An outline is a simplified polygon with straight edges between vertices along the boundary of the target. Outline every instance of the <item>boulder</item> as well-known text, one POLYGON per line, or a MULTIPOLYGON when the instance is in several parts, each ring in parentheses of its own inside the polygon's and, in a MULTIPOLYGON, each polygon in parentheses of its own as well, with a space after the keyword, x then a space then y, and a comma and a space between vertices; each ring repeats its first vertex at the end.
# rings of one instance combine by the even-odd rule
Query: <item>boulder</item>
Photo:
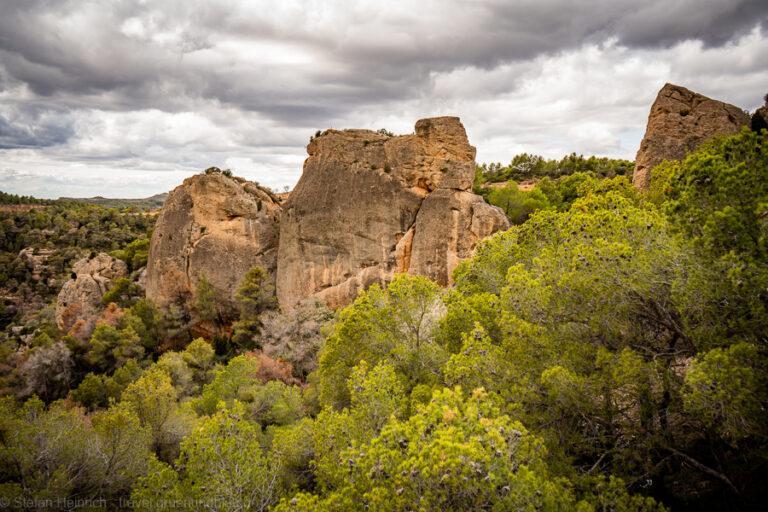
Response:
POLYGON ((73 267, 74 278, 67 281, 63 286, 57 298, 56 311, 56 319, 57 325, 63 332, 68 332, 77 320, 89 318, 103 309, 102 298, 116 280, 128 277, 128 268, 124 262, 105 253, 100 253, 94 257, 81 259, 73 267))
POLYGON ((651 108, 646 131, 637 154, 633 179, 633 183, 639 190, 647 190, 650 185, 652 168, 665 160, 682 160, 703 142, 717 135, 727 135, 738 133, 742 127, 750 124, 750 116, 738 107, 709 98, 677 85, 667 84, 660 91, 651 108))
POLYGON ((456 116, 418 120, 413 134, 396 137, 367 130, 327 130, 310 142, 302 176, 284 206, 280 229, 277 281, 277 294, 281 307, 288 308, 309 297, 319 298, 332 308, 349 304, 360 291, 375 283, 386 285, 396 273, 407 272, 431 276, 446 285, 458 260, 469 257, 477 240, 509 225, 505 215, 470 192, 475 172, 475 148, 469 144, 464 128, 456 116))
POLYGON ((46 263, 48 259, 53 253, 54 251, 50 249, 43 249, 28 247, 19 252, 18 257, 27 263, 28 267, 32 269, 32 278, 36 280, 40 280, 42 275, 48 268, 46 263))
POLYGON ((234 297, 245 274, 253 266, 262 266, 274 277, 276 268, 278 239, 281 210, 277 199, 271 192, 255 183, 217 173, 199 174, 186 179, 182 185, 171 191, 159 213, 151 241, 146 276, 146 291, 148 296, 162 306, 174 303, 191 307, 194 302, 194 292, 203 275, 211 284, 215 294, 216 303, 225 322, 234 320, 237 310, 234 297))

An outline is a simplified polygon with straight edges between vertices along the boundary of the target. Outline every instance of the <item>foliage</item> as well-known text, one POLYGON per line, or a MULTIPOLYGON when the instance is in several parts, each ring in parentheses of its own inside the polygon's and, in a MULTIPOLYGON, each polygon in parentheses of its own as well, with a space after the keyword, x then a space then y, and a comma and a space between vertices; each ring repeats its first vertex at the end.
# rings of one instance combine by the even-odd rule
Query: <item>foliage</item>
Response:
POLYGON ((726 448, 736 442, 759 446, 764 432, 757 426, 766 395, 760 388, 764 356, 733 339, 733 330, 723 323, 723 304, 744 304, 743 298, 723 284, 724 275, 685 239, 677 234, 666 218, 653 207, 643 208, 635 195, 607 181, 587 192, 566 212, 539 211, 526 222, 478 247, 473 261, 459 265, 454 274, 458 296, 453 297, 440 329, 454 347, 460 335, 463 343, 446 365, 447 381, 469 387, 483 386, 498 396, 547 442, 551 465, 583 487, 594 472, 603 472, 629 480, 640 475, 652 482, 652 491, 669 496, 690 496, 687 486, 722 486, 736 494, 741 481, 765 460, 765 451, 757 449, 745 460, 736 461, 726 448), (678 464, 691 464, 700 472, 694 477, 678 464), (724 472, 719 461, 728 461, 729 469, 724 472), (746 353, 752 353, 753 363, 747 364, 746 353), (679 462, 673 469, 669 459, 679 462))
POLYGON ((178 471, 159 461, 152 461, 149 472, 136 483, 132 497, 137 503, 143 504, 137 510, 197 510, 230 511, 234 510, 265 511, 276 501, 279 488, 280 461, 275 459, 268 459, 261 454, 260 442, 262 437, 260 428, 242 419, 244 411, 241 404, 234 402, 231 409, 223 408, 207 419, 182 443, 180 456, 175 465, 178 471))
POLYGON ((240 309, 240 320, 233 325, 232 343, 237 347, 243 349, 250 349, 255 347, 255 338, 259 335, 261 324, 259 317, 266 310, 276 307, 276 299, 274 293, 274 287, 271 283, 271 278, 263 267, 254 266, 250 269, 244 277, 235 296, 240 309))
POLYGON ((303 416, 301 395, 297 387, 287 385, 279 381, 262 382, 256 378, 260 365, 256 358, 246 355, 232 358, 227 365, 217 373, 212 382, 204 386, 201 397, 193 401, 193 407, 200 415, 213 415, 221 403, 231 407, 237 400, 244 408, 245 417, 265 426, 273 424, 284 425, 297 421, 303 416))
POLYGON ((149 249, 150 239, 149 237, 132 241, 122 249, 110 252, 110 255, 125 262, 128 266, 130 272, 137 270, 147 265, 149 249))
POLYGON ((68 407, 65 403, 55 402, 47 411, 40 401, 32 398, 19 408, 9 397, 0 401, 0 458, 3 468, 0 473, 0 494, 4 499, 49 500, 56 502, 102 500, 113 502, 120 498, 125 499, 137 478, 144 473, 149 457, 149 436, 130 409, 117 407, 86 417, 81 409, 68 407))
POLYGON ((529 193, 520 191, 516 183, 513 181, 507 183, 504 187, 493 189, 487 196, 489 203, 500 207, 511 220, 513 224, 522 224, 534 211, 547 208, 549 206, 547 198, 544 194, 535 189, 529 193))
POLYGON ((195 297, 194 308, 197 314, 198 321, 203 323, 212 324, 218 328, 221 323, 221 315, 216 304, 216 300, 215 291, 203 272, 201 275, 195 290, 195 297))
POLYGON ((142 298, 143 292, 142 288, 127 278, 121 278, 114 282, 111 289, 102 297, 103 304, 108 305, 114 303, 122 308, 128 308, 142 298))
POLYGON ((360 294, 353 304, 341 312, 340 319, 332 334, 328 336, 325 347, 319 359, 319 370, 321 382, 321 399, 324 404, 340 408, 349 404, 350 397, 345 384, 353 369, 362 359, 373 365, 382 360, 390 361, 408 383, 408 389, 420 384, 429 385, 440 381, 440 367, 447 357, 445 350, 435 342, 434 329, 440 307, 440 289, 426 278, 417 276, 397 275, 384 291, 375 284, 360 294))
POLYGON ((170 376, 174 387, 178 393, 178 397, 193 396, 199 396, 204 386, 208 384, 213 380, 215 373, 214 350, 203 338, 196 338, 182 352, 168 351, 161 355, 156 366, 162 370, 170 376))
POLYGON ((739 135, 713 139, 684 161, 670 165, 665 210, 676 227, 691 238, 699 251, 713 258, 713 270, 721 272, 725 277, 722 289, 718 292, 736 299, 728 301, 721 300, 722 319, 733 332, 741 332, 752 340, 765 344, 764 332, 768 326, 768 298, 765 291, 768 287, 768 267, 764 264, 768 259, 768 137, 745 129, 739 135))
POLYGON ((144 371, 135 360, 131 359, 118 369, 111 375, 88 373, 76 388, 70 392, 71 399, 80 403, 88 409, 92 409, 109 405, 111 401, 118 401, 126 387, 141 376, 144 371))
POLYGON ((121 395, 121 402, 135 412, 142 426, 148 429, 151 435, 153 449, 162 459, 171 460, 175 455, 179 443, 184 436, 188 434, 191 427, 191 421, 176 402, 177 392, 173 386, 171 379, 161 368, 156 367, 149 370, 136 380, 128 385, 121 395))
MULTIPOLYGON (((375 439, 361 444, 354 443, 339 457, 343 463, 333 465, 333 480, 338 484, 318 498, 302 494, 291 500, 284 499, 275 510, 381 510, 593 510, 586 502, 577 504, 565 481, 550 476, 544 460, 545 449, 541 440, 532 435, 519 423, 504 415, 488 401, 485 392, 479 389, 466 399, 460 389, 446 390, 435 394, 430 403, 419 407, 407 420, 392 420, 375 439)), ((641 510, 640 507, 626 507, 621 510, 641 510)))
POLYGON ((255 376, 258 370, 258 362, 253 358, 242 355, 230 360, 226 366, 217 372, 212 382, 203 388, 202 396, 194 402, 194 408, 199 414, 210 415, 214 414, 220 402, 232 404, 236 400, 242 400, 240 393, 244 393, 257 382, 255 376))
POLYGON ((548 160, 538 155, 523 153, 514 156, 508 166, 503 166, 499 163, 483 164, 479 168, 486 182, 501 182, 513 180, 522 180, 547 177, 552 178, 586 172, 590 172, 597 176, 610 178, 620 175, 631 177, 634 167, 634 162, 625 160, 591 156, 586 158, 582 155, 571 154, 564 157, 560 160, 548 160))
POLYGON ((292 365, 294 378, 304 380, 313 371, 317 368, 317 357, 326 337, 332 329, 334 319, 333 314, 330 310, 326 309, 321 301, 314 299, 306 299, 287 311, 272 310, 262 315, 260 319, 262 326, 259 338, 259 343, 263 349, 281 358, 292 365))
POLYGON ((100 323, 96 328, 91 338, 88 356, 90 363, 104 372, 110 372, 126 363, 129 359, 141 359, 145 353, 139 337, 130 325, 121 330, 106 323, 100 323))
POLYGON ((739 440, 755 435, 764 436, 768 434, 762 415, 768 395, 765 391, 768 387, 766 380, 768 374, 764 365, 768 363, 755 346, 742 342, 723 348, 716 348, 697 357, 691 364, 690 368, 686 373, 683 394, 683 404, 686 411, 707 428, 717 433, 719 437, 736 446, 739 440))

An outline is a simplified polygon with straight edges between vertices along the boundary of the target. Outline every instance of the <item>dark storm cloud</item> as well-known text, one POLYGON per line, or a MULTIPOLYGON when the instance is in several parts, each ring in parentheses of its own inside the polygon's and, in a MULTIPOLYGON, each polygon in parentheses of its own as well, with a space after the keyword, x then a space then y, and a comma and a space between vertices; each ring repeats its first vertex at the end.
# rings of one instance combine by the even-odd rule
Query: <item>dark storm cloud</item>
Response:
POLYGON ((23 119, 16 118, 10 120, 0 114, 0 149, 43 148, 65 143, 74 135, 75 131, 73 125, 63 117, 58 115, 23 119))
POLYGON ((151 108, 177 112, 192 107, 197 99, 215 100, 290 124, 316 120, 333 112, 340 116, 358 105, 410 97, 424 87, 431 74, 471 65, 489 68, 505 62, 522 60, 612 38, 628 46, 668 46, 684 39, 699 39, 710 45, 719 45, 767 20, 768 3, 763 0, 599 1, 541 1, 421 2, 407 9, 385 3, 333 2, 307 4, 284 2, 278 8, 274 2, 102 2, 25 0, 5 2, 0 23, 0 63, 9 79, 27 85, 37 96, 54 98, 58 104, 120 110, 151 108), (299 65, 261 64, 258 52, 232 61, 215 51, 222 41, 232 40, 244 42, 291 44, 312 54, 314 61, 299 65), (197 58, 208 50, 213 52, 207 60, 197 58))
POLYGON ((450 113, 462 116, 480 158, 506 158, 509 151, 539 152, 553 158, 574 150, 630 156, 625 139, 638 144, 653 95, 665 81, 675 81, 714 97, 752 108, 752 97, 761 98, 768 71, 764 56, 768 48, 768 3, 764 0, 391 0, 216 0, 4 0, 0 9, 0 156, 6 169, 0 171, 0 189, 5 183, 26 194, 34 192, 35 176, 52 196, 58 186, 77 196, 76 188, 120 187, 121 179, 149 195, 176 185, 183 175, 217 164, 274 187, 292 184, 298 178, 308 138, 316 129, 362 127, 408 132, 417 118, 450 113), (3 180, 11 168, 27 177, 3 180))

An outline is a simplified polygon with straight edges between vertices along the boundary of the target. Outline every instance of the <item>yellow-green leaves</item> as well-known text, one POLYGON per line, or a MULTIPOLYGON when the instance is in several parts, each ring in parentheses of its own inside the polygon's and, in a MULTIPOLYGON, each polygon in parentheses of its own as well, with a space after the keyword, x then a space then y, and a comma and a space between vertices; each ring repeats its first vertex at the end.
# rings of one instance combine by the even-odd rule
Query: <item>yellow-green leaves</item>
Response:
POLYGON ((686 373, 683 400, 686 410, 707 428, 717 432, 734 445, 741 439, 766 430, 764 415, 767 387, 765 362, 754 345, 742 342, 726 348, 717 348, 701 355, 692 361, 689 369, 686 373))

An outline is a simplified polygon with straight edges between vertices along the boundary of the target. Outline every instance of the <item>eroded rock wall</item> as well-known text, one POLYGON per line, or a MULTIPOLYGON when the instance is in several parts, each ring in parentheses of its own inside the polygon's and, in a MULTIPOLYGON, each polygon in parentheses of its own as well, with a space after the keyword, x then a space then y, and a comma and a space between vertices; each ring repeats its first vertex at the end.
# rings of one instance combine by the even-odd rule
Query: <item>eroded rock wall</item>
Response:
POLYGON ((151 242, 146 277, 147 296, 163 306, 176 301, 191 307, 194 300, 194 292, 203 274, 213 287, 217 304, 225 321, 233 319, 236 314, 235 294, 246 272, 253 266, 261 266, 274 276, 276 268, 280 215, 280 208, 274 196, 254 183, 238 178, 232 178, 219 173, 193 175, 171 192, 159 214, 151 242))
POLYGON ((650 110, 646 132, 636 157, 636 163, 632 183, 641 190, 647 190, 650 185, 652 168, 665 160, 682 160, 703 142, 717 135, 727 135, 736 133, 744 126, 750 124, 750 116, 738 107, 712 99, 677 85, 666 84, 659 92, 650 110))
POLYGON ((328 130, 310 142, 302 176, 284 206, 280 229, 280 242, 277 269, 277 296, 282 307, 289 307, 310 296, 322 299, 332 308, 351 303, 359 292, 374 283, 387 284, 398 271, 430 276, 441 284, 449 284, 451 272, 459 260, 469 257, 477 240, 509 226, 507 216, 470 192, 475 170, 475 148, 469 144, 464 128, 456 116, 418 120, 414 134, 393 137, 366 130, 328 130))

